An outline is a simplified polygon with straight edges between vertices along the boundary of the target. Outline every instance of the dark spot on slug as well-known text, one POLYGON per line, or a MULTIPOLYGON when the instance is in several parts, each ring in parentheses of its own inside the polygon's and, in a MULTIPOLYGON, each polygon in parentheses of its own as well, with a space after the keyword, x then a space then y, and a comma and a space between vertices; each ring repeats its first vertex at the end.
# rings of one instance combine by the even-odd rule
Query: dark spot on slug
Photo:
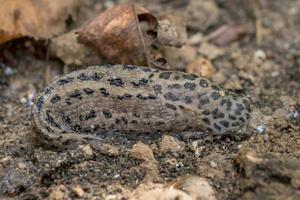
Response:
POLYGON ((65 101, 65 102, 67 105, 71 105, 72 103, 71 104, 71 99, 70 98, 66 98, 65 101))
POLYGON ((162 87, 161 85, 157 84, 153 86, 154 91, 157 93, 161 93, 162 87))
POLYGON ((170 89, 179 89, 182 87, 178 84, 173 84, 166 86, 170 89))
POLYGON ((113 77, 110 79, 108 79, 106 80, 110 82, 110 85, 113 85, 119 87, 124 85, 124 83, 121 78, 117 78, 113 77))
POLYGON ((236 107, 235 114, 237 115, 241 115, 241 112, 245 109, 242 104, 236 103, 236 107))
POLYGON ((96 112, 93 110, 92 110, 85 116, 85 120, 87 120, 92 119, 96 117, 96 112))
POLYGON ((165 106, 170 109, 175 110, 177 110, 177 107, 171 104, 167 103, 165 103, 165 106))
POLYGON ((122 120, 124 124, 128 124, 128 120, 124 117, 121 117, 121 121, 122 120))
POLYGON ((210 120, 207 118, 203 118, 202 120, 205 124, 210 125, 211 125, 210 120))
POLYGON ((224 118, 225 117, 224 113, 219 112, 219 109, 217 108, 213 110, 212 113, 214 119, 224 118))
POLYGON ((245 106, 247 111, 250 112, 251 112, 251 109, 249 101, 245 99, 242 100, 244 101, 242 101, 245 106))
POLYGON ((73 98, 82 99, 80 91, 76 89, 76 90, 73 91, 69 96, 69 97, 73 98))
POLYGON ((220 94, 217 92, 212 92, 211 95, 211 97, 215 100, 219 99, 220 98, 220 94))
POLYGON ((241 117, 239 119, 243 124, 245 121, 245 119, 241 117))
POLYGON ((215 128, 219 131, 221 131, 222 128, 218 125, 215 123, 213 124, 214 128, 215 128))
POLYGON ((220 121, 220 124, 225 127, 228 128, 229 126, 229 122, 225 120, 221 120, 223 121, 220 121))
POLYGON ((117 98, 121 100, 126 99, 124 100, 129 99, 133 96, 130 94, 125 93, 123 96, 117 96, 117 98))
POLYGON ((186 82, 184 85, 185 88, 191 90, 191 91, 195 90, 195 89, 197 85, 194 83, 190 82, 186 82))
POLYGON ((159 76, 160 79, 164 79, 168 80, 169 79, 172 72, 162 72, 159 76))
POLYGON ((62 118, 63 122, 67 124, 71 124, 72 122, 69 116, 62 116, 62 118))
POLYGON ((75 79, 71 77, 66 77, 68 78, 58 80, 57 83, 59 86, 60 86, 70 83, 75 79))
POLYGON ((181 78, 177 75, 175 75, 174 78, 175 80, 179 80, 181 78))
POLYGON ((223 101, 222 99, 220 103, 223 107, 224 104, 226 106, 226 110, 230 110, 232 105, 231 101, 227 99, 223 99, 223 101))
POLYGON ((133 65, 132 65, 127 64, 123 65, 123 68, 128 70, 132 70, 137 68, 137 67, 133 65))
POLYGON ((208 104, 210 102, 208 97, 207 96, 203 96, 199 101, 199 102, 201 106, 204 105, 208 104))
POLYGON ((54 104, 61 100, 61 97, 60 96, 56 94, 56 95, 52 97, 50 101, 51 101, 52 104, 54 104))
POLYGON ((148 77, 148 79, 150 79, 154 77, 154 74, 152 72, 148 77))
POLYGON ((133 116, 137 118, 141 117, 139 116, 141 115, 137 113, 133 113, 133 116))
POLYGON ((141 70, 145 72, 151 72, 153 70, 149 67, 140 67, 141 70))
POLYGON ((199 83, 200 86, 204 88, 207 88, 208 86, 208 81, 204 79, 201 79, 199 83))
POLYGON ((94 92, 95 91, 90 88, 84 88, 83 91, 88 95, 92 95, 94 92))
POLYGON ((86 81, 91 79, 89 77, 84 74, 86 73, 81 73, 77 76, 77 80, 78 79, 82 81, 86 81))
POLYGON ((116 124, 120 124, 121 122, 122 121, 118 118, 116 118, 115 121, 116 124))
POLYGON ((192 74, 183 74, 183 78, 187 79, 188 80, 194 80, 198 77, 196 75, 192 74))
POLYGON ((207 115, 211 114, 210 113, 210 111, 206 110, 205 109, 202 113, 202 114, 207 115))
POLYGON ((46 118, 45 119, 50 125, 55 127, 59 129, 61 128, 59 124, 55 122, 55 121, 48 110, 46 112, 46 118))
POLYGON ((141 79, 137 82, 131 82, 135 87, 146 86, 148 84, 148 80, 143 78, 141 79))
POLYGON ((191 104, 192 102, 192 98, 189 96, 185 96, 184 98, 184 102, 187 104, 191 104))
POLYGON ((148 98, 146 97, 145 97, 140 94, 139 94, 136 96, 138 99, 145 100, 148 98))
POLYGON ((49 86, 44 89, 44 94, 51 94, 54 88, 51 86, 49 86))
POLYGON ((100 80, 103 76, 103 74, 98 73, 94 73, 93 76, 92 74, 90 79, 94 81, 100 80))
POLYGON ((99 89, 101 94, 105 97, 109 96, 110 94, 105 88, 101 88, 99 89))
POLYGON ((107 118, 111 118, 112 117, 112 113, 110 111, 106 109, 104 109, 102 113, 103 113, 103 115, 107 118))
POLYGON ((95 131, 99 130, 100 127, 97 123, 96 125, 92 125, 91 128, 94 132, 95 131))
POLYGON ((42 96, 40 96, 37 101, 36 106, 38 113, 40 111, 43 106, 44 102, 44 97, 42 96))
POLYGON ((155 126, 158 126, 165 125, 165 122, 161 121, 157 121, 156 123, 155 121, 155 126))
POLYGON ((231 124, 232 127, 236 127, 240 125, 240 123, 239 122, 235 122, 231 124))
POLYGON ((236 117, 230 114, 228 115, 229 119, 234 120, 236 120, 236 117))
POLYGON ((174 94, 170 92, 167 93, 163 95, 165 99, 173 101, 178 101, 179 100, 178 96, 177 96, 174 94))
POLYGON ((80 125, 76 124, 71 128, 73 131, 74 131, 78 132, 82 130, 82 127, 80 125))

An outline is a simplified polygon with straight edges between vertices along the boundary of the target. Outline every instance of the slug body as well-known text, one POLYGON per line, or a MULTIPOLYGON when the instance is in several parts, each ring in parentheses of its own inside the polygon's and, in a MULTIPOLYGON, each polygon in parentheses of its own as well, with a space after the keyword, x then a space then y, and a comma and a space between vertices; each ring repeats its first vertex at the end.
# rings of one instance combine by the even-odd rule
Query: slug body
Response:
POLYGON ((32 110, 34 124, 39 136, 46 142, 64 145, 78 139, 90 139, 97 138, 97 134, 105 132, 142 133, 170 132, 175 133, 187 131, 191 132, 196 131, 207 133, 220 134, 235 132, 244 126, 250 118, 250 104, 247 98, 239 96, 220 87, 203 78, 181 72, 169 71, 162 71, 146 67, 138 67, 130 65, 105 65, 90 67, 84 70, 75 71, 49 84, 38 96, 32 110))

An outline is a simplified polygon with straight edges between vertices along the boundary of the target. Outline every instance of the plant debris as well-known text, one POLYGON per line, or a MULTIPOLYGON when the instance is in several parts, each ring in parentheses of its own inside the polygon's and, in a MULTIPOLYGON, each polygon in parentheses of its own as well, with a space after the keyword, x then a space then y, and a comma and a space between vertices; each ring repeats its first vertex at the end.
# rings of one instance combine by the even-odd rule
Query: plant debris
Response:
POLYGON ((145 65, 161 68, 166 68, 167 63, 166 59, 162 58, 152 51, 151 50, 154 43, 165 45, 180 47, 185 43, 186 37, 185 24, 182 18, 170 15, 158 18, 143 7, 135 5, 119 5, 111 8, 102 13, 90 23, 80 30, 78 40, 83 44, 94 47, 96 49, 107 59, 113 64, 118 63, 126 64, 145 65))
POLYGON ((32 37, 37 39, 41 38, 46 39, 63 32, 66 28, 66 21, 70 16, 75 15, 75 9, 80 5, 80 1, 76 0, 64 0, 66 1, 54 0, 51 1, 47 0, 41 0, 37 1, 31 0, 0 0, 0 44, 13 39, 23 37, 25 36, 32 37))

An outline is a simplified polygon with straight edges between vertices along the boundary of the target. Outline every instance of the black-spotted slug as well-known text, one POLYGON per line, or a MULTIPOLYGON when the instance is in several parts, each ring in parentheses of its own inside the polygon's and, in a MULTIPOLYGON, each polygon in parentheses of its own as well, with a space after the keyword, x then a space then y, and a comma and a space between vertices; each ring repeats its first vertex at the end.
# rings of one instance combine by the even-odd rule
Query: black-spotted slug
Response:
POLYGON ((84 70, 75 71, 49 84, 38 96, 32 111, 34 124, 39 136, 47 143, 66 145, 74 141, 97 138, 98 134, 103 132, 144 133, 171 132, 175 133, 184 132, 200 132, 218 134, 223 134, 237 131, 246 124, 250 117, 250 104, 248 99, 223 89, 203 78, 181 72, 156 70, 151 68, 128 65, 106 65, 90 67, 84 70))

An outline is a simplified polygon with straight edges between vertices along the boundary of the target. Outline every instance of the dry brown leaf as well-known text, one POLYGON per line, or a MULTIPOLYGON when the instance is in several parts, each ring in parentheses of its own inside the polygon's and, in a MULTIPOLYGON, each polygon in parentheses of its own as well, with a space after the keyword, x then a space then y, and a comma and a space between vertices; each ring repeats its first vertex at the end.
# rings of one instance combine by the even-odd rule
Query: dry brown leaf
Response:
POLYGON ((64 31, 66 26, 65 22, 68 17, 72 14, 75 8, 79 6, 80 0, 66 0, 62 1, 58 0, 0 0, 0 44, 13 39, 21 37, 26 36, 37 38, 49 38, 60 33, 64 31))
POLYGON ((149 47, 154 41, 157 35, 156 31, 157 23, 157 19, 144 8, 139 6, 120 5, 109 9, 102 13, 86 26, 81 29, 78 39, 81 43, 94 47, 112 63, 128 63, 137 65, 149 63, 148 52, 149 47))
POLYGON ((159 44, 177 47, 180 47, 185 44, 187 37, 185 20, 181 17, 172 15, 167 15, 163 16, 160 16, 159 19, 158 24, 159 22, 158 31, 157 41, 159 44))

